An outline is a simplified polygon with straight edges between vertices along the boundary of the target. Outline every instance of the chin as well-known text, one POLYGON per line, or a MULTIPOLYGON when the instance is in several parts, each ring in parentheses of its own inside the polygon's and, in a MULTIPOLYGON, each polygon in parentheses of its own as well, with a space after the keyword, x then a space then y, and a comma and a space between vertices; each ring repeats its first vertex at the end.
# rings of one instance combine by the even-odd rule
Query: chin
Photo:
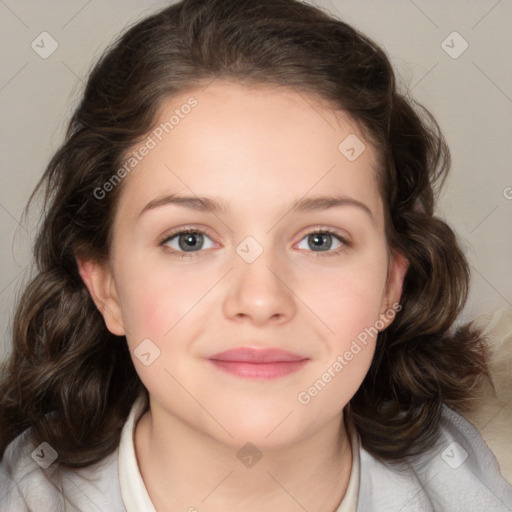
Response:
POLYGON ((215 437, 224 444, 238 450, 249 442, 261 450, 277 450, 288 446, 298 441, 307 436, 307 425, 301 428, 299 419, 293 409, 287 410, 283 409, 273 413, 264 414, 260 411, 254 414, 255 411, 239 411, 239 415, 223 422, 223 425, 233 437, 229 436, 223 429, 220 437, 218 429, 215 437))

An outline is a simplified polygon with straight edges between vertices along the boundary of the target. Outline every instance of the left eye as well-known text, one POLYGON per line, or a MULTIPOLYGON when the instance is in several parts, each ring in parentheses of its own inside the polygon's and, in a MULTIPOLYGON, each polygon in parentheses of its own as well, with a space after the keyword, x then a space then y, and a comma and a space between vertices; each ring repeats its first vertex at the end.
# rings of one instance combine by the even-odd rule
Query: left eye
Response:
POLYGON ((337 235, 328 231, 319 231, 307 234, 301 241, 298 247, 304 249, 312 250, 315 252, 321 252, 328 251, 332 249, 337 249, 341 247, 345 244, 343 239, 337 235), (301 247, 300 245, 303 241, 307 241, 308 247, 301 247), (337 242, 339 246, 333 247, 333 242, 337 242), (321 251, 316 251, 317 248, 321 251))

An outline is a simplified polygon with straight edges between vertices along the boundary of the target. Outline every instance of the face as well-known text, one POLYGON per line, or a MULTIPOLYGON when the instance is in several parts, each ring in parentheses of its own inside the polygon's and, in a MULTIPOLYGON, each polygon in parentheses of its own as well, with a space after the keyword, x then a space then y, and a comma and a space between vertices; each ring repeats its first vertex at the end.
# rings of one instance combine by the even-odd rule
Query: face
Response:
POLYGON ((126 336, 136 370, 149 392, 153 411, 197 430, 225 444, 239 446, 249 441, 262 448, 282 446, 302 439, 341 419, 343 409, 365 378, 374 353, 377 332, 392 322, 406 267, 402 258, 391 256, 384 233, 384 213, 376 178, 376 153, 347 114, 324 108, 311 96, 269 87, 251 88, 234 83, 217 81, 207 87, 174 97, 162 105, 158 127, 179 110, 171 129, 156 132, 132 150, 145 154, 124 180, 115 217, 110 264, 103 266, 81 264, 82 275, 97 299, 110 331, 126 336))

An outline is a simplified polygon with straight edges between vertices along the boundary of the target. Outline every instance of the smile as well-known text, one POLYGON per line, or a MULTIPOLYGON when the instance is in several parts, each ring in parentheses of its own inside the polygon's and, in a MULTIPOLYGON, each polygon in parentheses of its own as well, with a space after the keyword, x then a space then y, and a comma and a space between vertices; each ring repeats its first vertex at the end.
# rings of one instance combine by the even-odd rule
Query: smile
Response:
POLYGON ((208 360, 217 368, 223 371, 242 378, 255 379, 272 379, 281 377, 297 371, 307 363, 310 359, 289 352, 277 349, 259 349, 244 347, 230 350, 211 356, 208 360))

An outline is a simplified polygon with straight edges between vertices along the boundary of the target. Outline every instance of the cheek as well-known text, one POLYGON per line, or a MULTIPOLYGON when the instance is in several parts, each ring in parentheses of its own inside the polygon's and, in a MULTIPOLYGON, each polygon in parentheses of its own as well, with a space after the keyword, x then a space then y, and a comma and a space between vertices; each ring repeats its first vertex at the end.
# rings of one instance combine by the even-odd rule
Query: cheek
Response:
POLYGON ((337 272, 318 280, 311 280, 307 294, 314 309, 336 335, 339 344, 341 349, 348 339, 351 339, 358 335, 361 331, 374 325, 379 318, 383 300, 386 282, 387 261, 385 257, 381 257, 372 262, 358 262, 342 268, 337 272))
POLYGON ((358 276, 351 273, 350 277, 340 277, 337 283, 330 283, 322 297, 312 308, 320 312, 321 319, 330 331, 323 339, 323 350, 312 370, 306 386, 297 397, 300 404, 313 406, 308 411, 318 411, 318 415, 335 415, 347 404, 360 387, 370 367, 374 354, 379 330, 378 325, 384 278, 377 280, 378 285, 369 278, 369 274, 358 276))
POLYGON ((122 309, 123 319, 127 332, 128 341, 133 345, 138 340, 146 338, 154 339, 156 343, 160 345, 170 338, 172 330, 188 315, 192 313, 201 298, 215 282, 214 275, 193 271, 191 267, 178 269, 170 265, 146 265, 143 260, 139 261, 135 259, 119 265, 119 276, 126 276, 126 280, 121 278, 119 287, 122 309))

